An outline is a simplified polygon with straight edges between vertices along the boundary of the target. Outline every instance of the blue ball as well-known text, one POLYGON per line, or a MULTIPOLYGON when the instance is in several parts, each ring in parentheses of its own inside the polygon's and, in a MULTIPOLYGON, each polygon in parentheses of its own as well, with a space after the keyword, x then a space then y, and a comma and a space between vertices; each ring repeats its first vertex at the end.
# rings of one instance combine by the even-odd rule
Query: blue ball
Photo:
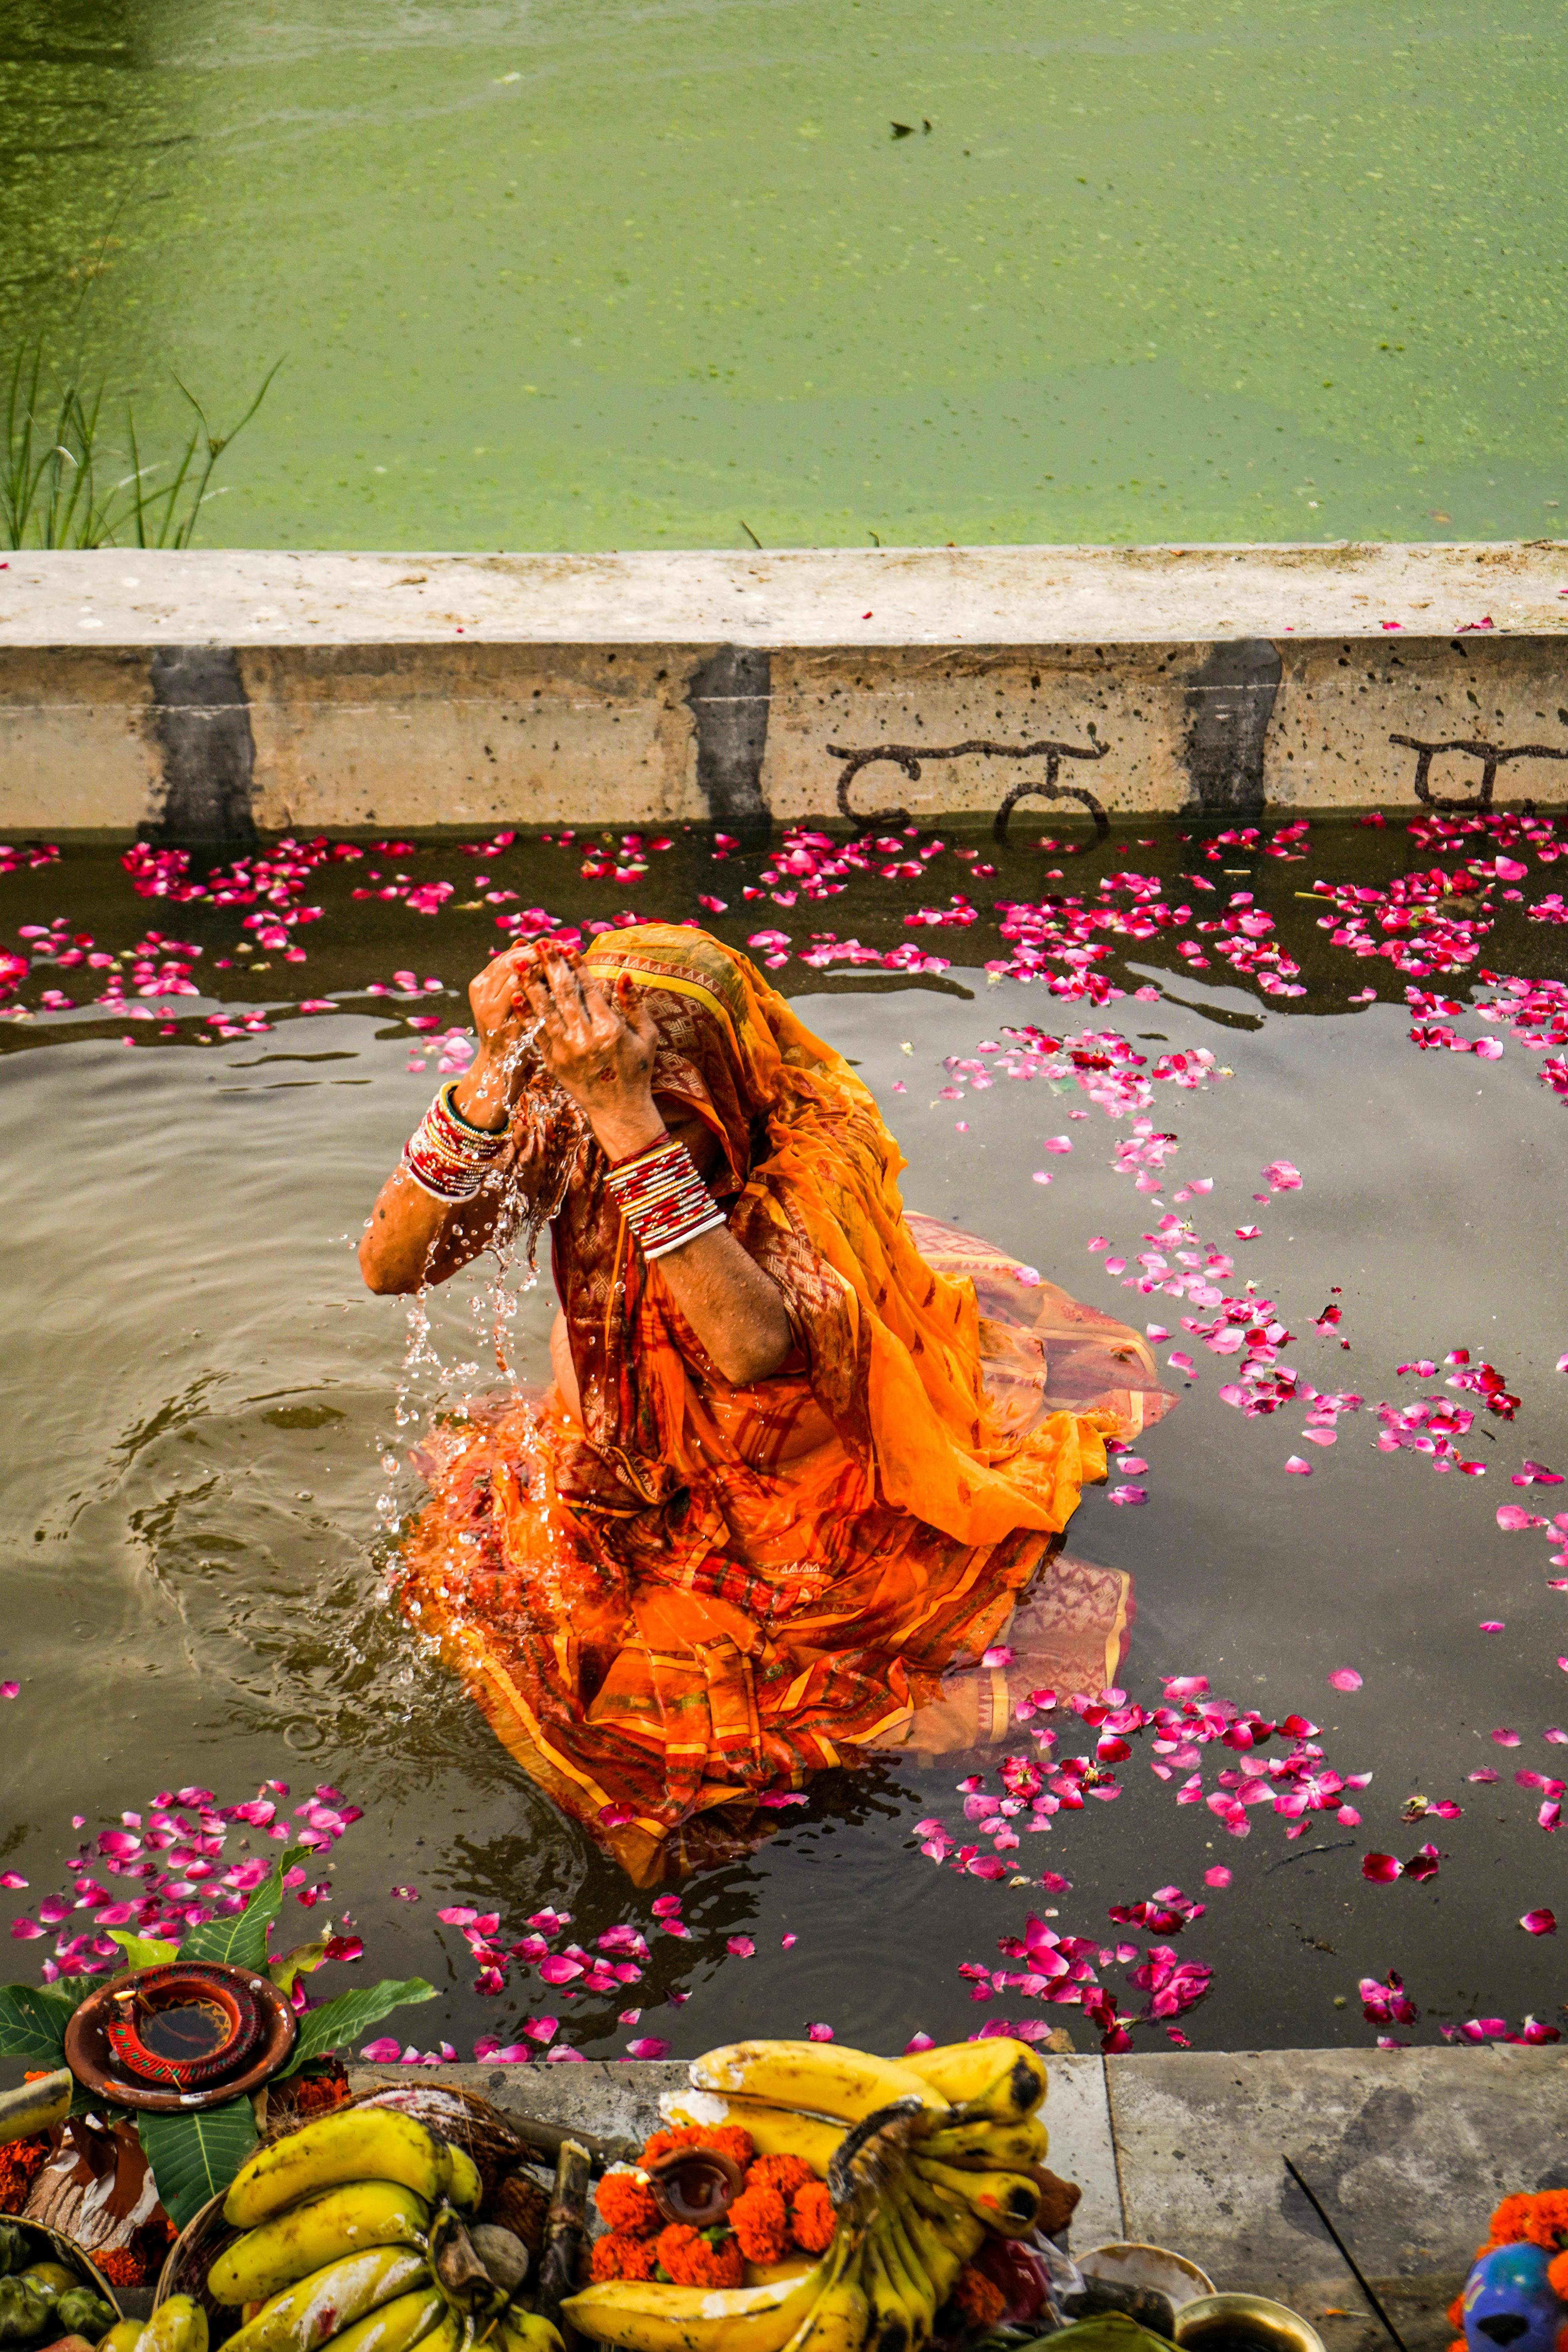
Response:
POLYGON ((1470 2271, 1463 2294, 1463 2322, 1468 2352, 1555 2352, 1557 2333, 1568 2314, 1547 2281, 1552 2256, 1541 2247, 1522 2242, 1498 2248, 1482 2257, 1470 2271))

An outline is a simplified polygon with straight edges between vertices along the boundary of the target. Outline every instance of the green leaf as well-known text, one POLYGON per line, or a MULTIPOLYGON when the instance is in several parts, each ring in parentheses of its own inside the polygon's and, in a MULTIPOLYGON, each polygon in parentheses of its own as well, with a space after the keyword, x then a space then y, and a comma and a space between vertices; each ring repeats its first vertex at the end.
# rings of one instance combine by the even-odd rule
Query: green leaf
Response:
POLYGON ((59 1986, 38 1988, 24 1985, 0 1986, 0 2056, 27 2059, 47 2071, 64 2065, 64 2032, 79 1999, 59 1986))
POLYGON ((242 1913, 210 1920, 195 1927, 182 1940, 179 1956, 185 1959, 214 1961, 259 1970, 267 1967, 267 1931, 281 1906, 284 1873, 308 1850, 292 1846, 280 1855, 268 1877, 254 1889, 242 1913))
POLYGON ((110 1939, 121 1946, 125 1957, 125 1967, 133 1969, 141 1969, 165 1964, 178 1957, 180 1948, 174 1943, 156 1938, 144 1937, 131 1930, 109 1930, 110 1939))
POLYGON ((313 1972, 324 1963, 327 1956, 327 1934, 319 1939, 296 1948, 287 1954, 273 1958, 268 1965, 268 1973, 274 1986, 286 1996, 291 1993, 299 1976, 313 1972))
POLYGON ((226 2189, 258 2141, 250 2099, 242 2097, 189 2114, 140 2113, 137 2121, 141 2144, 153 2174, 160 2199, 178 2229, 184 2229, 212 2196, 226 2189))
POLYGON ((417 1978, 401 1981, 384 1980, 341 1995, 305 2014, 300 2020, 298 2037, 288 2066, 282 2070, 284 2077, 296 2072, 309 2061, 356 2041, 365 2030, 398 2007, 435 1999, 435 1989, 428 1981, 417 1978))

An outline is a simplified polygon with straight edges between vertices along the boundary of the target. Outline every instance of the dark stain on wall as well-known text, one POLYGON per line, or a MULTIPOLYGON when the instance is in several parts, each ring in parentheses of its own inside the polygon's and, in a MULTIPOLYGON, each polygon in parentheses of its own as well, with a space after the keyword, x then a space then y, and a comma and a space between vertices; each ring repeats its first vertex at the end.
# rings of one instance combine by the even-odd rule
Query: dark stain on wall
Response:
POLYGON ((1188 812, 1220 814, 1260 812, 1264 804, 1264 754, 1267 731, 1281 677, 1281 658, 1271 640, 1238 639, 1215 644, 1202 666, 1186 679, 1187 722, 1183 753, 1192 790, 1188 812))
POLYGON ((144 837, 162 844, 253 845, 257 837, 253 803, 255 751, 249 708, 235 651, 220 646, 159 647, 151 657, 154 732, 162 752, 162 793, 157 814, 141 829, 144 837))
POLYGON ((744 847, 765 845, 772 833, 771 813, 762 789, 762 771, 768 733, 771 688, 771 657, 765 649, 730 645, 720 646, 691 676, 686 698, 697 723, 698 782, 715 825, 734 835, 744 847))

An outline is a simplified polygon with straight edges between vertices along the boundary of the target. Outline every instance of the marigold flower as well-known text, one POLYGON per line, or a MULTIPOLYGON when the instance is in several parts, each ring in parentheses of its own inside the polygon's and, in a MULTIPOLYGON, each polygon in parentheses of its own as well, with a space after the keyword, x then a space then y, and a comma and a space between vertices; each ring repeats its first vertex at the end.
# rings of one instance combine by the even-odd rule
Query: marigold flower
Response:
POLYGON ((610 2232, 642 2237, 657 2230, 660 2217, 649 2185, 630 2168, 617 2168, 605 2172, 595 2191, 595 2202, 610 2232))
POLYGON ((1568 2252, 1558 2253, 1549 2266, 1548 2282, 1553 2292, 1562 2301, 1568 2302, 1568 2252))
POLYGON ((639 2280, 653 2279, 657 2266, 658 2252, 656 2241, 614 2231, 595 2241, 591 2256, 591 2278, 595 2284, 621 2278, 639 2280))
POLYGON ((998 2321, 1006 2306, 1005 2294, 990 2278, 973 2265, 966 2265, 960 2271, 949 2298, 973 2328, 989 2328, 998 2321))
POLYGON ((804 2252, 814 2253, 824 2252, 833 2241, 836 2226, 836 2217, 826 2183, 814 2179, 803 2186, 792 2200, 790 2210, 791 2227, 797 2246, 804 2252))
POLYGON ((0 2147, 0 2212, 19 2213, 24 2208, 33 2181, 47 2157, 49 2145, 47 2137, 40 2134, 0 2147))
POLYGON ((95 2252, 92 2259, 108 2284, 117 2289, 134 2289, 149 2284, 153 2271, 145 2257, 133 2247, 128 2246, 95 2252))
POLYGON ((747 2188, 766 2187, 776 2189, 787 2200, 801 2188, 816 2178, 810 2165, 798 2156, 775 2155, 758 2158, 747 2172, 747 2188))
POLYGON ((1524 2234, 1528 2242, 1555 2253, 1568 2242, 1568 2191, 1551 2190, 1536 2194, 1530 2201, 1531 2210, 1525 2224, 1524 2234))
POLYGON ((741 2126, 683 2126, 653 2134, 645 2144, 640 2160, 645 2168, 657 2161, 658 2158, 678 2148, 706 2147, 729 2157, 744 2170, 752 2163, 755 2151, 751 2135, 741 2126))
POLYGON ((1504 2199, 1495 2210, 1489 2225, 1490 2241, 1495 2244, 1521 2242, 1525 2238, 1534 2200, 1530 2194, 1518 2193, 1504 2199))
POLYGON ((746 2260, 762 2266, 780 2263, 789 2247, 788 2220, 784 2197, 775 2187, 749 2185, 731 2207, 727 2218, 746 2260))
POLYGON ((688 2224, 669 2224, 654 2242, 658 2265, 674 2284, 718 2289, 739 2287, 743 2282, 743 2263, 739 2244, 733 2234, 722 2238, 717 2245, 688 2224))
POLYGON ((1463 2292, 1462 2289, 1447 2308, 1446 2315, 1450 2326, 1456 2328, 1462 2329, 1464 2322, 1463 2305, 1463 2292))
POLYGON ((698 2127, 687 2126, 656 2132, 645 2143, 639 2161, 643 2168, 648 2168, 662 2156, 678 2148, 695 2147, 702 2137, 698 2127))

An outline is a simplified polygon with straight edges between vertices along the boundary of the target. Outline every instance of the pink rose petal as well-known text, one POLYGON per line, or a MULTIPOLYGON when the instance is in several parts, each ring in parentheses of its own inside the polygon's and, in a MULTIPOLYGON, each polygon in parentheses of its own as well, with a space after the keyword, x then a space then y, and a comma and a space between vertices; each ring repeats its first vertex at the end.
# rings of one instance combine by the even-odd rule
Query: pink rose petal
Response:
POLYGON ((1363 1676, 1355 1670, 1345 1666, 1331 1673, 1327 1678, 1330 1685, 1340 1691, 1348 1693, 1360 1689, 1363 1685, 1363 1676))
POLYGON ((1539 1908, 1528 1912, 1521 1917, 1519 1924, 1525 1931, 1532 1936, 1554 1934, 1556 1930, 1556 1920, 1551 1908, 1539 1908))
POLYGON ((1307 1476, 1311 1475, 1311 1465, 1300 1456, 1293 1454, 1288 1457, 1285 1466, 1287 1473, 1290 1475, 1307 1476))
POLYGON ((1233 1881, 1233 1872, 1226 1865, 1214 1865, 1205 1871, 1205 1884, 1212 1887, 1220 1888, 1229 1886, 1233 1881))
POLYGON ((807 2025, 807 2038, 814 2042, 830 2042, 834 2040, 834 2029, 828 2024, 822 2022, 815 2022, 807 2025))
POLYGON ((627 2046, 627 2053, 633 2060, 647 2061, 661 2060, 667 2056, 670 2046, 668 2041, 655 2036, 644 2036, 631 2041, 627 2046))

